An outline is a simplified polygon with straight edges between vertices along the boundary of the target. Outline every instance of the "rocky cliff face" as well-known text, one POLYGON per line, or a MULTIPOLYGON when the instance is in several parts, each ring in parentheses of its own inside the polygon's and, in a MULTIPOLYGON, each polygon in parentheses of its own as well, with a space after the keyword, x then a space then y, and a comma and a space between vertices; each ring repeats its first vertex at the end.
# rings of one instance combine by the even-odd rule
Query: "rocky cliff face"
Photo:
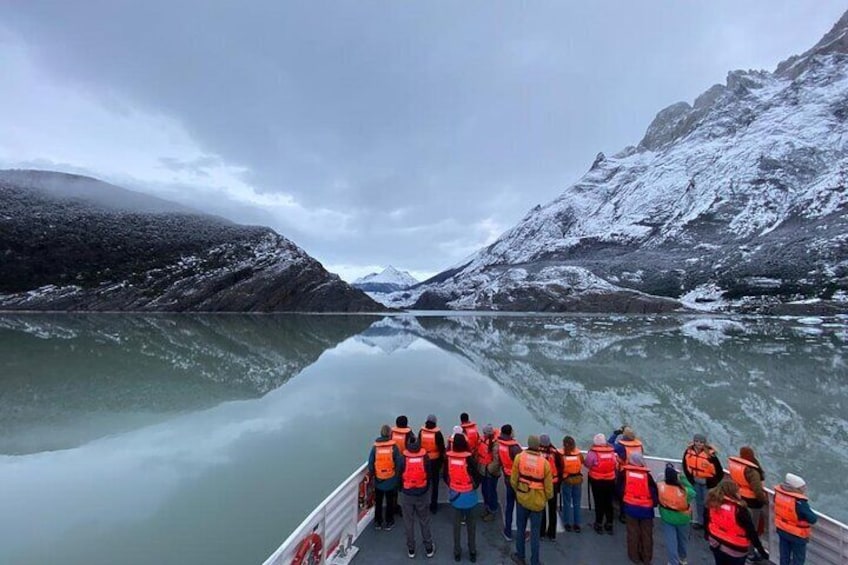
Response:
POLYGON ((741 309, 776 312, 818 308, 845 311, 848 307, 848 136, 848 12, 815 47, 780 64, 776 71, 731 71, 725 84, 709 88, 691 104, 682 101, 659 112, 640 143, 609 157, 600 153, 586 175, 550 204, 532 209, 521 222, 465 264, 444 273, 412 291, 394 295, 392 304, 461 309, 593 310, 601 302, 607 311, 632 311, 629 293, 639 293, 641 311, 665 310, 667 304, 656 296, 679 300, 690 307, 741 309))
POLYGON ((83 177, 36 171, 2 171, 0 179, 0 310, 196 311, 231 311, 254 312, 287 311, 378 311, 384 308, 325 269, 291 241, 267 228, 234 224, 219 218, 198 214, 169 203, 83 177))

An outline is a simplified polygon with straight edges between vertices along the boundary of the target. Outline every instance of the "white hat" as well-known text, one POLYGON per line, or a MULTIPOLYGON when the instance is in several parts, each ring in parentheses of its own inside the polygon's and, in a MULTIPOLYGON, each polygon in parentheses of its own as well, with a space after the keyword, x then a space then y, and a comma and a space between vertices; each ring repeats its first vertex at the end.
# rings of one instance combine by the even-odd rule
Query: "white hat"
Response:
POLYGON ((593 444, 597 446, 607 445, 606 437, 601 433, 599 433, 594 436, 593 440, 593 444))
POLYGON ((458 425, 457 425, 453 427, 452 433, 455 434, 464 434, 464 431, 462 427, 458 425))
POLYGON ((791 473, 787 473, 785 477, 785 483, 790 487, 797 489, 803 488, 806 484, 803 478, 797 475, 791 473))

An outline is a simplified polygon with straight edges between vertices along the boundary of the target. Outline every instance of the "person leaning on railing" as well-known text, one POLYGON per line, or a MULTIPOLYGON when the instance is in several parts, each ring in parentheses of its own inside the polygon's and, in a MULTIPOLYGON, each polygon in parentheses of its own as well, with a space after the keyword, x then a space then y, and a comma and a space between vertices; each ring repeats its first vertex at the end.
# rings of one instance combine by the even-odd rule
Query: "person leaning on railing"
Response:
POLYGON ((817 523, 818 517, 810 507, 806 493, 806 484, 803 478, 788 472, 783 483, 775 486, 774 506, 775 524, 780 542, 780 565, 804 565, 805 561, 807 544, 811 533, 811 525, 817 523))

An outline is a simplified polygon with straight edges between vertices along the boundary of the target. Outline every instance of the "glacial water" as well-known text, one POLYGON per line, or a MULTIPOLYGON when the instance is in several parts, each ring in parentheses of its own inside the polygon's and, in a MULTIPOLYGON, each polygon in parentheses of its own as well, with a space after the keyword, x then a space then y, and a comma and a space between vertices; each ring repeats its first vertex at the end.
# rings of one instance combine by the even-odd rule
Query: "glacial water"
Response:
POLYGON ((848 521, 848 318, 802 319, 792 318, 461 315, 394 316, 86 315, 0 315, 0 564, 206 564, 261 563, 320 500, 362 462, 380 425, 405 412, 416 427, 433 411, 448 430, 466 410, 480 423, 512 423, 520 440, 530 433, 572 434, 584 448, 593 434, 631 422, 653 456, 679 457, 694 431, 706 432, 724 457, 746 443, 755 447, 771 485, 788 470, 806 477, 814 508, 848 521))

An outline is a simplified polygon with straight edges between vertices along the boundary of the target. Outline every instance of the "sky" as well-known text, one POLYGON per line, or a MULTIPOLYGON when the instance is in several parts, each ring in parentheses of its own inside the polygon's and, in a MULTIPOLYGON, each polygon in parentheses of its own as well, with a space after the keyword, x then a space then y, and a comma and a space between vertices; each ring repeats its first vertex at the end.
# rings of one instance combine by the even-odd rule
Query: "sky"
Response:
POLYGON ((289 238, 347 281, 392 264, 422 279, 457 264, 517 223, 534 206, 552 201, 587 171, 599 150, 609 154, 638 143, 656 113, 676 101, 689 101, 736 69, 774 69, 778 62, 813 46, 848 8, 845 0, 716 0, 696 3, 673 0, 591 2, 296 0, 213 1, 29 0, 0 3, 0 168, 35 168, 87 174, 134 190, 147 192, 243 223, 266 225, 289 238))

